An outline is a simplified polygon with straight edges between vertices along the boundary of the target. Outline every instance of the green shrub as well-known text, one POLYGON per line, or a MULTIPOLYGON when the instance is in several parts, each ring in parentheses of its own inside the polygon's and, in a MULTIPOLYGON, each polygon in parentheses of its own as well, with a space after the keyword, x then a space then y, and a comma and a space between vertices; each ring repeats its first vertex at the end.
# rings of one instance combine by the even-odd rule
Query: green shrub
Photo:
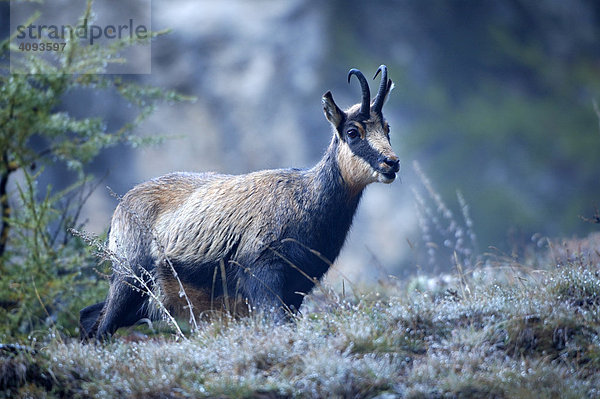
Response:
MULTIPOLYGON (((145 138, 134 135, 135 127, 152 113, 159 101, 177 102, 185 99, 176 93, 139 85, 118 76, 103 75, 109 60, 119 61, 115 55, 125 46, 149 45, 150 40, 163 31, 142 39, 136 37, 124 39, 108 46, 89 45, 67 38, 64 52, 57 54, 57 66, 43 59, 33 52, 10 70, 7 64, 11 53, 18 50, 10 37, 0 43, 0 207, 2 211, 0 238, 0 321, 0 340, 25 336, 39 329, 45 331, 51 326, 71 335, 76 332, 79 307, 99 298, 107 284, 93 272, 96 261, 87 246, 69 233, 68 229, 81 227, 79 216, 82 205, 91 189, 93 177, 83 168, 103 150, 124 142, 134 146, 155 142, 158 138, 145 138), (76 90, 80 92, 106 91, 120 96, 131 109, 131 119, 115 130, 109 130, 102 117, 92 113, 79 119, 58 108, 76 90), (39 181, 46 164, 62 165, 65 172, 75 176, 75 183, 60 191, 40 186, 39 181), (42 151, 34 143, 45 143, 42 151)), ((84 24, 90 20, 91 6, 90 0, 79 23, 84 24)))

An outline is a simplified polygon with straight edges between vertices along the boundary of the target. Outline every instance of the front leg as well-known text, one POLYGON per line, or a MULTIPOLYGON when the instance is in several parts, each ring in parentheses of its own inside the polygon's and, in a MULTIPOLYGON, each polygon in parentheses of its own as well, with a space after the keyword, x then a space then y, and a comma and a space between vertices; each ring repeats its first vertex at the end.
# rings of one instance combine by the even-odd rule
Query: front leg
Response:
POLYGON ((290 320, 293 312, 290 308, 290 304, 285 302, 286 296, 284 290, 285 280, 284 271, 284 266, 279 264, 270 264, 268 265, 257 265, 251 268, 245 269, 242 286, 245 295, 253 308, 278 323, 290 320))

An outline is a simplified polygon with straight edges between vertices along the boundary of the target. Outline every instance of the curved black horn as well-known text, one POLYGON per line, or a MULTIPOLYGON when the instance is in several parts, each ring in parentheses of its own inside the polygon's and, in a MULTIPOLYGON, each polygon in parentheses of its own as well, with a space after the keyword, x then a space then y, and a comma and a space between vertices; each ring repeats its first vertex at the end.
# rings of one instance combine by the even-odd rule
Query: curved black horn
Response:
POLYGON ((368 117, 370 114, 370 91, 368 83, 366 79, 360 70, 354 68, 349 71, 348 76, 348 83, 350 83, 351 76, 354 75, 357 77, 360 83, 362 91, 362 102, 360 110, 360 113, 368 117))
POLYGON ((387 67, 385 65, 381 65, 378 69, 376 73, 373 78, 374 80, 378 76, 379 72, 382 72, 382 76, 381 81, 378 92, 375 99, 373 105, 373 109, 375 113, 381 114, 383 105, 388 89, 387 67))

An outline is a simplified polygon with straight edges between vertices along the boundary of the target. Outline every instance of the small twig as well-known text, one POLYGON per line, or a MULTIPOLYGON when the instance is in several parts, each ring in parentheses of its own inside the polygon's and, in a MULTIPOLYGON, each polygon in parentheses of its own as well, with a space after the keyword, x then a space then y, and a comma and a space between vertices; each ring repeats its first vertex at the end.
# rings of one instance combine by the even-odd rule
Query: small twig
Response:
POLYGON ((593 215, 591 218, 587 218, 583 216, 580 216, 580 218, 584 221, 588 223, 596 224, 600 224, 600 211, 598 207, 596 205, 595 210, 593 215))
POLYGON ((598 118, 598 122, 599 128, 600 130, 600 109, 596 101, 594 99, 593 102, 593 107, 596 114, 598 118))
MULTIPOLYGON (((328 299, 328 300, 333 301, 333 300, 327 293, 323 287, 322 283, 318 279, 314 277, 309 276, 306 272, 301 269, 290 260, 281 253, 273 248, 269 246, 267 248, 271 250, 274 254, 284 261, 284 262, 297 271, 304 277, 306 278, 314 284, 314 286, 318 287, 321 291, 328 299)), ((318 251, 311 250, 315 255, 318 254, 318 251)), ((297 242, 301 245, 308 249, 304 244, 297 242)), ((292 239, 283 239, 286 240, 294 240, 292 239)), ((308 294, 307 292, 303 294, 308 294)))
MULTIPOLYGON (((102 182, 106 179, 108 175, 108 170, 101 179, 99 179, 97 183, 92 186, 84 196, 83 187, 80 193, 80 197, 78 201, 77 207, 73 215, 70 227, 75 227, 80 217, 83 207, 102 182)), ((67 241, 67 235, 65 235, 64 242, 63 244, 66 245, 67 241)))
POLYGON ((282 254, 273 248, 269 246, 268 249, 269 249, 286 263, 294 269, 298 271, 300 274, 316 285, 320 282, 316 278, 310 276, 282 254))
POLYGON ((227 279, 225 265, 223 260, 221 258, 220 263, 221 279, 224 296, 224 303, 226 310, 228 314, 231 314, 229 307, 229 300, 227 284, 227 279))
MULTIPOLYGON (((336 273, 344 279, 346 279, 354 292, 356 286, 349 277, 336 268, 335 268, 333 263, 318 251, 311 248, 299 241, 295 239, 291 238, 286 238, 281 240, 282 243, 287 242, 293 242, 301 246, 313 254, 318 257, 329 266, 328 272, 332 272, 332 271, 336 273)), ((320 285, 319 288, 323 288, 320 285)))
POLYGON ((454 256, 457 272, 461 283, 460 285, 462 298, 466 298, 471 292, 470 288, 467 281, 461 264, 456 253, 457 252, 454 252, 454 256))
MULTIPOLYGON (((11 212, 10 204, 8 198, 8 182, 11 174, 18 169, 17 166, 9 161, 8 153, 5 150, 1 157, 4 164, 2 175, 0 177, 0 204, 1 212, 0 216, 1 220, 0 237, 0 258, 4 254, 8 240, 8 235, 10 227, 9 219, 11 212)), ((0 272, 2 267, 0 262, 0 272)))
MULTIPOLYGON (((34 278, 32 277, 31 279, 34 290, 36 297, 47 317, 47 321, 48 319, 52 325, 52 326, 56 331, 56 326, 51 316, 43 302, 37 288, 34 278)), ((59 333, 54 335, 59 338, 58 339, 60 343, 63 343, 62 339, 59 333)))

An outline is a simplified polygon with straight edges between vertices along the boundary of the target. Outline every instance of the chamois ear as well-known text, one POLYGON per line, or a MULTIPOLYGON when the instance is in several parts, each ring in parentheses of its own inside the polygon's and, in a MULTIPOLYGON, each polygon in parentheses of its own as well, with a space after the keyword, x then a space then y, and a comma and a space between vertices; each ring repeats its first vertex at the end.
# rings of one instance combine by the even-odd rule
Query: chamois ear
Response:
POLYGON ((343 123, 345 119, 345 115, 343 111, 337 106, 330 91, 329 91, 323 95, 322 101, 324 113, 328 121, 338 130, 343 123))

